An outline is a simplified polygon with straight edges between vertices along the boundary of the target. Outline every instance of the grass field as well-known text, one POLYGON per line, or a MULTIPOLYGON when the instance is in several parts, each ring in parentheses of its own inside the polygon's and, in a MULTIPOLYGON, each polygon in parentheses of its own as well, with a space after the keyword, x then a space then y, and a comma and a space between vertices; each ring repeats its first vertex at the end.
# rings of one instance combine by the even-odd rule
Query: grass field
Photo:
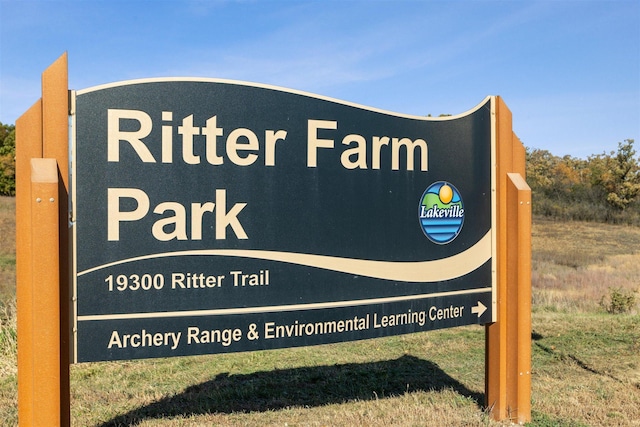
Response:
MULTIPOLYGON (((509 424, 492 422, 484 411, 484 328, 472 326, 380 339, 303 348, 220 355, 106 363, 72 365, 72 421, 75 426, 391 426, 496 426, 509 424)), ((532 276, 533 281, 532 426, 640 426, 640 318, 637 301, 623 314, 608 314, 612 295, 633 295, 640 287, 640 228, 596 224, 557 222, 534 219, 532 276)), ((13 199, 0 199, 0 425, 17 425, 17 389, 15 359, 15 256, 13 199)))

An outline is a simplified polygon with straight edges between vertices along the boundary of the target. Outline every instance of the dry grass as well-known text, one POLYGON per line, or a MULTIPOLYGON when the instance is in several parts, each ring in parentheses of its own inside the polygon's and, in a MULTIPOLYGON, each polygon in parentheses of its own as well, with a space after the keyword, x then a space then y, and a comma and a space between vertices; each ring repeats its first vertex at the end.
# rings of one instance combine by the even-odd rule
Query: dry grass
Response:
POLYGON ((598 309, 601 299, 609 295, 611 289, 616 288, 631 292, 640 290, 640 227, 577 222, 558 222, 536 217, 533 227, 533 248, 532 271, 533 306, 538 309, 544 309, 578 311, 593 311, 598 309))
POLYGON ((640 426, 640 315, 613 316, 604 314, 578 315, 571 313, 547 313, 534 314, 533 377, 533 409, 566 420, 579 420, 589 426, 640 426))
POLYGON ((169 427, 188 426, 282 426, 315 426, 319 427, 334 426, 442 426, 446 425, 477 426, 500 425, 496 423, 490 423, 482 413, 478 411, 475 404, 462 398, 454 390, 445 390, 439 393, 407 393, 398 397, 329 405, 311 408, 286 408, 282 410, 258 413, 214 414, 203 416, 181 416, 161 421, 144 421, 137 425, 148 427, 161 425, 169 427), (454 418, 445 407, 451 407, 453 401, 458 415, 454 418))
POLYGON ((16 327, 15 304, 15 199, 8 197, 0 197, 0 379, 16 374, 16 327))
POLYGON ((16 261, 15 256, 15 198, 5 197, 0 197, 0 303, 9 299, 15 294, 15 265, 16 261))

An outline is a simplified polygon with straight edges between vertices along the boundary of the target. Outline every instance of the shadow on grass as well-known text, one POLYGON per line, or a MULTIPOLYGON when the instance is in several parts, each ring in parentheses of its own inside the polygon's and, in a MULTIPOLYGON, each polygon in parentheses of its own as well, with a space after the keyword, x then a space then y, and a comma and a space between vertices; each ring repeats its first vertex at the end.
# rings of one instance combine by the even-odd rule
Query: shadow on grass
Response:
POLYGON ((144 420, 215 413, 267 411, 293 407, 319 406, 358 400, 370 400, 400 395, 406 392, 441 390, 450 389, 473 400, 481 407, 485 394, 472 391, 446 373, 435 363, 411 356, 404 356, 394 360, 371 363, 308 367, 260 372, 243 375, 220 374, 208 381, 188 388, 180 394, 165 398, 117 417, 103 424, 102 427, 113 426, 133 426, 144 420))

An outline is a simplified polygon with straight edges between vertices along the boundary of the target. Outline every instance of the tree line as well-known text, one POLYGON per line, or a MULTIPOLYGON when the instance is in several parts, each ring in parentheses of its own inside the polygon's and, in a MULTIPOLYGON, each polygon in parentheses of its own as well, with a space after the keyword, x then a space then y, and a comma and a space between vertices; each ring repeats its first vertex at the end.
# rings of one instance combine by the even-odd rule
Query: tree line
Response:
MULTIPOLYGON (((559 157, 546 150, 526 148, 526 179, 532 190, 533 206, 533 214, 568 220, 582 220, 640 225, 640 157, 637 157, 633 138, 619 143, 617 151, 593 155, 586 159, 582 159, 569 156, 559 157)), ((15 126, 0 123, 0 195, 15 196, 15 126)))
POLYGON ((15 196, 15 126, 4 124, 0 121, 0 195, 9 196, 15 196))
POLYGON ((640 158, 636 156, 633 138, 618 143, 617 151, 589 156, 586 160, 569 156, 559 157, 546 150, 534 149, 526 149, 526 180, 532 190, 532 208, 534 215, 542 215, 559 219, 591 221, 640 225, 640 158))

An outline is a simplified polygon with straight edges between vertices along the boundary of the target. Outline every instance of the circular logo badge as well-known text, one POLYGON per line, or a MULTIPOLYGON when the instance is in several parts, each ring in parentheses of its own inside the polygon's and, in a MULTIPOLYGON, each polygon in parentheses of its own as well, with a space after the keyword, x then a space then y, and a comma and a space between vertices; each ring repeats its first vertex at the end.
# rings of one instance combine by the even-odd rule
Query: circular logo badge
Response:
POLYGON ((422 230, 427 238, 437 244, 445 244, 449 243, 455 239, 461 231, 464 221, 464 211, 463 202, 459 192, 452 184, 442 181, 431 184, 425 191, 420 200, 418 212, 420 224, 422 230))

